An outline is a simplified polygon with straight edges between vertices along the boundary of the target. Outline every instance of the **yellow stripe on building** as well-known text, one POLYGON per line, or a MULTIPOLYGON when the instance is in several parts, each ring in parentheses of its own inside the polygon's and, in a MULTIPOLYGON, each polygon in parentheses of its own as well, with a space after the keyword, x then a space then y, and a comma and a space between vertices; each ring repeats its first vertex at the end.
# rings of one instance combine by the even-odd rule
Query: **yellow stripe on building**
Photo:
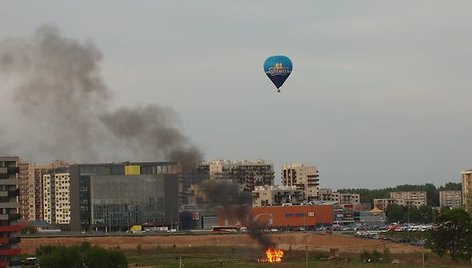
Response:
POLYGON ((125 175, 140 175, 140 166, 138 165, 126 165, 125 168, 125 175))

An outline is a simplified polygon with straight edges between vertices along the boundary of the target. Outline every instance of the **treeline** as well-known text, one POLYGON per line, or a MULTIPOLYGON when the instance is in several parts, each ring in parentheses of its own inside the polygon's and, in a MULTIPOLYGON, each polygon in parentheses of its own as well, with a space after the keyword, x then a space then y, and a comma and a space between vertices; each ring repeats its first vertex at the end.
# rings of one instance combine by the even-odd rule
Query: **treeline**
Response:
POLYGON ((401 223, 431 223, 439 213, 439 211, 428 206, 422 206, 418 208, 416 207, 412 207, 400 206, 396 204, 391 204, 387 206, 386 213, 387 223, 394 223, 392 222, 401 223))
POLYGON ((378 189, 354 188, 340 189, 336 192, 343 193, 355 193, 360 194, 361 203, 368 203, 373 204, 374 199, 386 198, 390 198, 390 192, 401 191, 425 191, 427 194, 427 206, 432 207, 439 207, 439 191, 450 190, 461 190, 461 183, 448 182, 443 186, 436 188, 436 186, 430 183, 427 183, 423 185, 411 185, 407 184, 401 185, 395 187, 391 187, 378 189))

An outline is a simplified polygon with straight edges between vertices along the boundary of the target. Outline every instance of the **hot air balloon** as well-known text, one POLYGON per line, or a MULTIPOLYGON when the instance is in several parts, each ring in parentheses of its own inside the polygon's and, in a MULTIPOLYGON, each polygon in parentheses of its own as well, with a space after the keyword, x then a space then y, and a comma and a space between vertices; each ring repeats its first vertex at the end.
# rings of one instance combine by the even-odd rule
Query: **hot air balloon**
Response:
POLYGON ((264 70, 266 74, 276 87, 280 93, 280 88, 292 72, 292 66, 293 68, 292 62, 288 57, 281 55, 276 55, 270 57, 265 60, 264 65, 264 70))

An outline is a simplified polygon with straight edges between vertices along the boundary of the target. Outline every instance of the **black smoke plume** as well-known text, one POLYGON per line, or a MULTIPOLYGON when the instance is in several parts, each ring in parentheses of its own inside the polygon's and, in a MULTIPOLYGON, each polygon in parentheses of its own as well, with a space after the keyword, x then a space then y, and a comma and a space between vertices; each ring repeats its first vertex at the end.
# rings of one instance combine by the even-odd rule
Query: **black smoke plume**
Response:
POLYGON ((154 104, 138 107, 123 107, 112 110, 112 91, 107 88, 100 74, 100 62, 103 55, 92 42, 82 42, 64 37, 55 26, 48 25, 40 28, 29 38, 6 38, 0 42, 0 128, 2 140, 0 148, 2 154, 14 154, 33 161, 47 161, 57 159, 81 162, 106 161, 124 161, 128 160, 149 161, 167 160, 178 161, 188 165, 201 162, 202 154, 175 125, 178 120, 177 116, 172 109, 154 104))
POLYGON ((240 190, 239 186, 231 182, 212 180, 208 180, 200 183, 199 187, 200 191, 205 195, 206 199, 205 201, 209 203, 213 203, 221 206, 222 211, 220 213, 247 224, 248 230, 248 234, 255 240, 265 249, 275 246, 269 236, 264 233, 264 230, 268 228, 259 222, 255 221, 250 214, 249 208, 251 207, 252 199, 251 193, 240 190))

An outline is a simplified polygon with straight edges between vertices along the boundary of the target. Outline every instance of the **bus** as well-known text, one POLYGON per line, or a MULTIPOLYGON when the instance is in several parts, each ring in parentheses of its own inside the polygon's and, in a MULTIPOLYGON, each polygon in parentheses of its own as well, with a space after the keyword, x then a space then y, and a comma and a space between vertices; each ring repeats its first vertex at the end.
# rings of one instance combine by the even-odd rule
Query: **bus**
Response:
POLYGON ((239 232, 240 228, 236 226, 212 226, 212 232, 215 233, 234 233, 239 232))

